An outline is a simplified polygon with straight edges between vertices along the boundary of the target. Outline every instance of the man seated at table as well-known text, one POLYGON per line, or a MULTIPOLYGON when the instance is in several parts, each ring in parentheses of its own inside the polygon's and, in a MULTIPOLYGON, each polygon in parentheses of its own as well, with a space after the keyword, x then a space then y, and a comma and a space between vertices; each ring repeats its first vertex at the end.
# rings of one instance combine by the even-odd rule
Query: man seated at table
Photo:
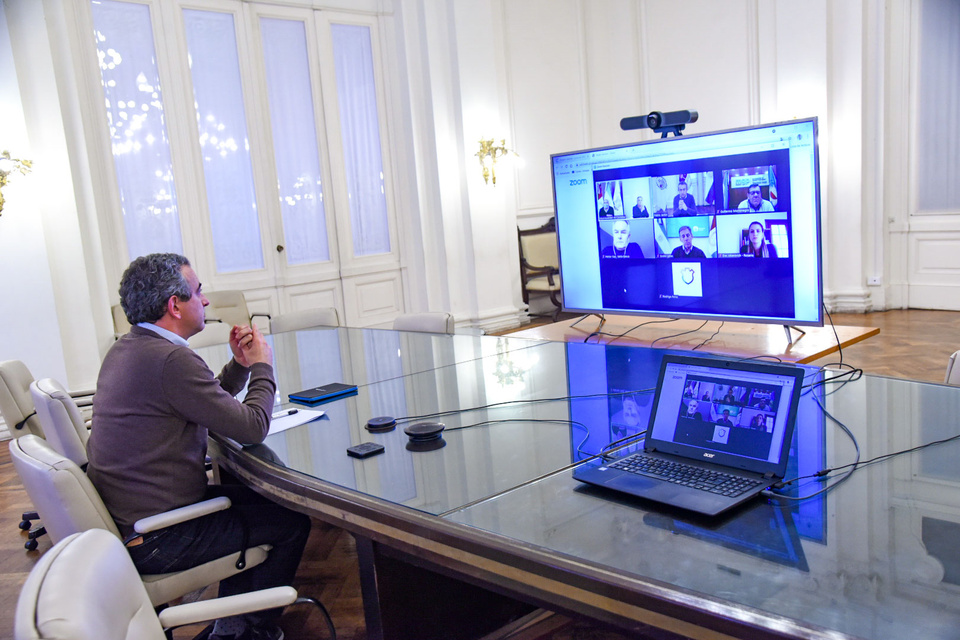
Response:
MULTIPOLYGON (((140 573, 155 574, 184 570, 261 543, 273 545, 265 562, 220 582, 220 597, 292 583, 310 530, 309 517, 274 504, 243 485, 208 485, 205 464, 208 431, 246 444, 261 443, 268 433, 276 388, 272 364, 272 350, 256 327, 233 326, 228 344, 234 356, 217 377, 187 344, 187 339, 204 329, 204 309, 209 303, 187 258, 176 254, 153 254, 135 259, 122 276, 120 287, 121 306, 133 328, 110 348, 102 364, 94 400, 92 428, 88 446, 88 474, 123 535, 130 536, 136 520, 223 494, 232 500, 231 508, 134 538, 126 546, 140 573), (243 403, 234 398, 250 379, 243 403)), ((283 632, 277 624, 281 609, 217 620, 209 639, 283 639, 283 632)))

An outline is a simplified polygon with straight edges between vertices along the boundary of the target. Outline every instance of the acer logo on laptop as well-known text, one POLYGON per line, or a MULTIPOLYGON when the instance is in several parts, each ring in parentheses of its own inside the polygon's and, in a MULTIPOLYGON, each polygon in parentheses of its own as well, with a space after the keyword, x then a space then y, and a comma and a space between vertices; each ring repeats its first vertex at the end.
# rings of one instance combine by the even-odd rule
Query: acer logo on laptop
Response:
POLYGON ((708 458, 714 458, 716 454, 704 452, 703 455, 703 457, 708 458))

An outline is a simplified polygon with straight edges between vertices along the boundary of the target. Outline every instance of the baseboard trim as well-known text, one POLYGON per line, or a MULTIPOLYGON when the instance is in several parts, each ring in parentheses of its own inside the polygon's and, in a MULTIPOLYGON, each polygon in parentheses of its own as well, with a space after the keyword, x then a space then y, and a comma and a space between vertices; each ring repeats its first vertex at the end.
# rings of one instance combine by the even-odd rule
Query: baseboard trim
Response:
POLYGON ((490 310, 479 314, 476 319, 467 320, 463 325, 482 330, 488 333, 498 332, 519 327, 528 321, 528 316, 525 310, 512 307, 506 307, 498 309, 490 310))
POLYGON ((824 304, 831 313, 867 313, 874 310, 872 298, 868 292, 860 290, 855 292, 841 292, 825 294, 823 299, 824 304))

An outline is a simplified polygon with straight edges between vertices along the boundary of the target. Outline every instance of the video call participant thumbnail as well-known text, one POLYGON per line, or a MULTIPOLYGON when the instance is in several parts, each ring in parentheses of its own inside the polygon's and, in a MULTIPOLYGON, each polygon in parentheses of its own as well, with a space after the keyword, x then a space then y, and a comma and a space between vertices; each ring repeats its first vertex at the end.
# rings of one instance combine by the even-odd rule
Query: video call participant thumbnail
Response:
POLYGON ((740 253, 744 256, 763 257, 777 258, 777 253, 776 248, 773 244, 766 241, 764 226, 759 221, 754 221, 749 225, 747 243, 741 247, 740 253))
POLYGON ((632 218, 649 218, 649 213, 648 209, 644 206, 642 197, 638 195, 636 205, 632 209, 632 218))
POLYGON ((673 216, 697 214, 697 207, 693 196, 688 193, 688 187, 686 182, 681 181, 678 186, 678 193, 673 200, 673 216))
POLYGON ((757 212, 771 212, 776 211, 770 201, 762 198, 761 189, 759 183, 752 183, 748 189, 748 196, 738 206, 738 210, 747 210, 757 212))
POLYGON ((616 211, 611 205, 609 198, 606 198, 603 205, 599 211, 599 218, 612 218, 616 216, 616 211))
POLYGON ((630 227, 626 220, 618 220, 613 223, 612 233, 613 244, 602 249, 601 256, 607 258, 644 258, 640 245, 630 241, 631 232, 630 227))
POLYGON ((672 254, 672 258, 706 258, 705 253, 699 248, 693 245, 693 234, 690 226, 682 226, 679 230, 679 236, 681 241, 681 245, 673 249, 672 254))

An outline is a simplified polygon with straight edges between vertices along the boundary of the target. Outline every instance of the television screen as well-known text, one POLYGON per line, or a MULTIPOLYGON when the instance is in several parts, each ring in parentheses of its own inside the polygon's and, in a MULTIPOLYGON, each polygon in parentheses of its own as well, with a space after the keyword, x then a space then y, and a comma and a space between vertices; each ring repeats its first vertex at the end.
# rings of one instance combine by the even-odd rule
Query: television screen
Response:
POLYGON ((817 129, 816 118, 696 135, 684 135, 619 146, 551 155, 564 310, 576 312, 631 314, 819 326, 823 324, 817 129))

